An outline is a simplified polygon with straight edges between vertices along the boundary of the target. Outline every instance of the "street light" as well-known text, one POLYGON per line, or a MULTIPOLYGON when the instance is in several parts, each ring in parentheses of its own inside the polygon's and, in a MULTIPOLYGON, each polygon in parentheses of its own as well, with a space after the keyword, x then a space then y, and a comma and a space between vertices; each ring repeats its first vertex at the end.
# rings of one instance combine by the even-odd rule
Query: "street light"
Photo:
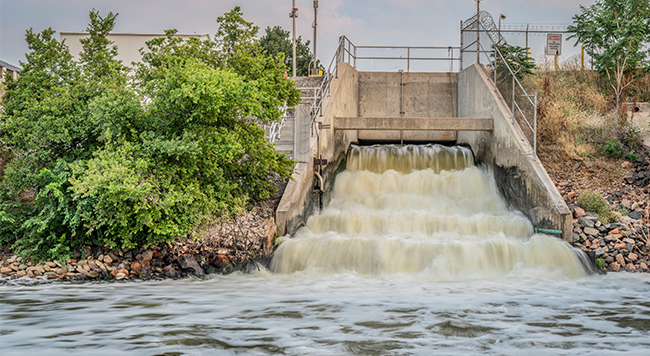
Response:
POLYGON ((500 14, 499 21, 499 29, 498 36, 499 34, 498 40, 499 38, 499 43, 500 45, 502 41, 501 30, 501 20, 507 19, 505 18, 507 17, 503 14, 500 14))
POLYGON ((298 16, 298 8, 295 7, 295 0, 293 0, 292 3, 292 11, 289 15, 289 17, 293 19, 293 43, 292 64, 292 75, 295 80, 296 74, 296 19, 298 16))

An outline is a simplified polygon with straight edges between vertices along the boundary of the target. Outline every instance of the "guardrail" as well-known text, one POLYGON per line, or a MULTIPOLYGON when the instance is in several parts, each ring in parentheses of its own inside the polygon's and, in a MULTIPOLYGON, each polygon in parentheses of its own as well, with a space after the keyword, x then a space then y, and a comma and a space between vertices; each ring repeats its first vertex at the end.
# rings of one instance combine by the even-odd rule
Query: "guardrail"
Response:
MULTIPOLYGON (((357 62, 365 60, 377 60, 406 61, 406 68, 408 73, 412 69, 411 61, 449 61, 449 70, 453 71, 455 61, 461 62, 460 47, 449 46, 445 47, 421 46, 358 46, 354 44, 345 36, 341 36, 334 55, 323 75, 323 80, 319 89, 314 90, 314 95, 312 107, 312 125, 316 120, 317 116, 322 116, 323 99, 329 94, 330 85, 332 79, 338 78, 338 63, 346 62, 357 69, 357 62), (395 56, 360 56, 358 51, 376 49, 399 50, 406 51, 405 55, 395 56), (412 56, 412 53, 423 50, 434 50, 438 51, 443 50, 447 50, 447 57, 412 56), (455 57, 455 51, 459 55, 455 57)), ((300 88, 303 89, 315 89, 317 88, 300 88)))
MULTIPOLYGON (((500 92, 505 101, 508 94, 509 94, 511 107, 512 120, 521 127, 523 122, 529 130, 529 134, 524 132, 529 142, 533 148, 533 153, 536 157, 537 139, 537 93, 529 94, 522 85, 514 72, 504 57, 498 46, 491 37, 489 37, 492 44, 492 49, 486 50, 481 42, 479 41, 480 50, 487 58, 494 72, 494 77, 490 76, 496 87, 500 92), (505 93, 507 88, 500 88, 497 79, 497 61, 501 60, 510 74, 511 78, 511 93, 505 93), (492 59, 489 55, 494 53, 492 59), (521 106, 517 99, 520 98, 521 106), (528 119, 532 116, 532 120, 528 119)), ((481 26, 487 31, 482 23, 481 26)))

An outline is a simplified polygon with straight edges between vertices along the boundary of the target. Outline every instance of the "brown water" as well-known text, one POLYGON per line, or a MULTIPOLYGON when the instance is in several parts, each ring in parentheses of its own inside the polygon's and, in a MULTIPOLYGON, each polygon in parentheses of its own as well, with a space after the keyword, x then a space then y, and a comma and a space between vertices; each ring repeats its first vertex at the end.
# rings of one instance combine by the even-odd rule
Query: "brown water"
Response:
POLYGON ((273 270, 197 279, 133 282, 63 283, 29 285, 16 280, 0 285, 0 355, 9 355, 469 355, 647 355, 650 348, 650 275, 642 274, 587 275, 583 270, 579 255, 557 238, 533 234, 530 224, 521 214, 508 209, 498 195, 489 172, 473 166, 469 152, 458 148, 410 147, 359 148, 351 154, 348 171, 338 175, 332 203, 292 237, 286 237, 273 262, 273 270), (382 168, 371 162, 382 156, 405 156, 411 163, 395 160, 398 169, 382 168), (445 156, 435 164, 421 156, 430 154, 431 158, 445 156), (411 158, 409 152, 421 152, 411 158))

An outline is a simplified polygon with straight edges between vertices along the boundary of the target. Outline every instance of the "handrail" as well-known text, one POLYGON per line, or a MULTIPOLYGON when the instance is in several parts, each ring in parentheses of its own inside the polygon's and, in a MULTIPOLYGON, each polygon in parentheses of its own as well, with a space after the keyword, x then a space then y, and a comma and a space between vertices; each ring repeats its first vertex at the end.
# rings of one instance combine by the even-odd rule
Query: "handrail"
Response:
MULTIPOLYGON (((501 52, 490 36, 488 36, 492 42, 494 48, 494 52, 497 53, 503 63, 508 70, 512 78, 513 83, 512 108, 511 112, 513 120, 515 119, 515 111, 514 113, 515 105, 519 113, 531 131, 533 136, 533 154, 536 155, 537 141, 537 107, 536 102, 537 98, 537 94, 531 95, 525 90, 512 69, 508 64, 501 52), (526 98, 533 108, 534 116, 532 127, 530 122, 517 102, 516 102, 514 93, 515 91, 515 82, 524 94, 522 96, 526 97, 526 98), (535 102, 531 101, 531 96, 535 97, 535 102)), ((479 40, 479 47, 491 63, 492 61, 487 53, 491 52, 486 51, 481 42, 479 40)), ((496 55, 493 62, 494 69, 496 67, 496 55)), ((496 78, 493 80, 495 86, 498 90, 496 78)))

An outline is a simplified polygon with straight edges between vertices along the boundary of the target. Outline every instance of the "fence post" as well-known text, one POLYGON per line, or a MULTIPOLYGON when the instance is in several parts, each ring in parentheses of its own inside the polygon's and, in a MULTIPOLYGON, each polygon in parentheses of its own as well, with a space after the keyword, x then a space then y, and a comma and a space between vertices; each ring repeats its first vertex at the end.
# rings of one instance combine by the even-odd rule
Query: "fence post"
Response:
POLYGON ((514 73, 511 72, 512 76, 512 97, 511 110, 513 118, 513 122, 515 122, 515 114, 514 110, 515 100, 515 78, 514 73))
POLYGON ((535 92, 534 95, 534 133, 533 131, 534 139, 534 153, 536 157, 537 139, 537 92, 535 92))
POLYGON ((459 58, 460 60, 459 71, 462 71, 463 67, 463 49, 464 51, 463 44, 463 22, 461 19, 460 24, 460 51, 459 58))

